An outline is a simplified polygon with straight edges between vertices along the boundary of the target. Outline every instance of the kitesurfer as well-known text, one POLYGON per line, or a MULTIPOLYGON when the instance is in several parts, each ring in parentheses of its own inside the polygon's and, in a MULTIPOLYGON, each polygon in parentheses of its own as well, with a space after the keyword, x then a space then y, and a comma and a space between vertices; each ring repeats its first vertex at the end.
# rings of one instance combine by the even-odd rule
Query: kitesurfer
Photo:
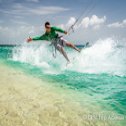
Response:
POLYGON ((66 53, 67 52, 65 52, 63 47, 66 47, 64 46, 72 48, 79 52, 81 51, 73 44, 74 43, 69 42, 62 37, 59 36, 57 32, 64 33, 64 34, 68 34, 67 31, 64 30, 60 28, 56 27, 52 27, 50 24, 50 22, 46 22, 45 25, 45 33, 43 35, 36 37, 31 38, 30 36, 27 40, 27 42, 28 42, 40 40, 44 40, 52 42, 52 46, 54 46, 56 50, 57 49, 61 54, 62 52, 62 54, 68 62, 69 63, 70 61, 66 53))

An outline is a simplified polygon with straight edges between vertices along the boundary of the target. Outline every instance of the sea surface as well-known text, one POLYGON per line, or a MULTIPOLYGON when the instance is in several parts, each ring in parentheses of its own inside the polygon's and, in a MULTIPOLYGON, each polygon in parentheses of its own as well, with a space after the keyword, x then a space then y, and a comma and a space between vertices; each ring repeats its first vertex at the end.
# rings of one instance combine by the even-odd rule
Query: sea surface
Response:
POLYGON ((65 48, 66 51, 71 61, 70 65, 66 65, 66 62, 63 56, 58 52, 56 52, 56 59, 52 55, 53 52, 52 47, 47 44, 41 43, 36 43, 30 44, 24 43, 19 46, 0 46, 0 61, 4 61, 4 63, 16 69, 20 69, 34 77, 50 82, 51 86, 58 87, 60 93, 60 88, 61 89, 73 91, 70 95, 65 92, 61 91, 63 93, 70 98, 73 104, 78 103, 83 109, 83 105, 89 111, 90 115, 86 115, 88 116, 84 118, 90 118, 107 120, 112 121, 117 125, 125 126, 126 124, 126 65, 126 44, 119 42, 121 41, 116 41, 110 38, 108 38, 104 40, 99 40, 95 42, 92 46, 87 48, 83 48, 80 53, 70 49, 65 48), (95 106, 99 106, 100 110, 96 113, 95 106))

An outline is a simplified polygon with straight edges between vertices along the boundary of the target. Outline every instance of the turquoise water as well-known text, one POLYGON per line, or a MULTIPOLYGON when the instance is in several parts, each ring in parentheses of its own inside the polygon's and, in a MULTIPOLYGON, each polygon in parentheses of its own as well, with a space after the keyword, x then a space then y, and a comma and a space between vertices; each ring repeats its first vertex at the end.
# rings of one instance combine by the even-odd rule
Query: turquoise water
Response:
MULTIPOLYGON (((56 59, 53 58, 51 48, 46 45, 42 44, 34 45, 30 45, 30 46, 26 44, 21 46, 15 47, 0 47, 0 59, 4 61, 7 64, 15 68, 20 69, 38 78, 46 80, 52 83, 52 85, 62 88, 73 90, 76 96, 74 100, 74 94, 70 96, 73 97, 73 101, 78 102, 83 105, 84 104, 91 105, 96 104, 100 106, 105 111, 115 112, 120 115, 125 116, 126 112, 126 68, 125 45, 121 46, 112 39, 108 39, 106 40, 100 40, 96 42, 93 46, 82 50, 81 54, 76 53, 72 50, 68 50, 66 49, 72 62, 70 65, 66 66, 66 62, 62 56, 57 52, 57 56, 56 59), (91 98, 89 99, 84 98, 85 94, 91 98)), ((121 125, 125 125, 125 119, 122 122, 121 125)))

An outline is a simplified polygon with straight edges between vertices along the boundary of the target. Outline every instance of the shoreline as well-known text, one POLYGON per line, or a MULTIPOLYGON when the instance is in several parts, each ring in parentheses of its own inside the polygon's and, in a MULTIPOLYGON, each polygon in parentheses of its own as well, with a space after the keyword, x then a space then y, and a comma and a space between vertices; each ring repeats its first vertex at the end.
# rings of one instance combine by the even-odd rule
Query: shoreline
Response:
POLYGON ((19 70, 15 70, 15 69, 3 64, 4 63, 0 63, 0 70, 2 73, 0 77, 0 125, 3 126, 34 126, 47 126, 51 125, 52 126, 75 126, 88 125, 86 126, 95 125, 93 124, 102 126, 106 125, 109 126, 113 126, 112 122, 105 121, 101 120, 86 120, 82 117, 87 114, 92 112, 92 110, 95 112, 102 111, 96 106, 93 107, 95 108, 86 108, 86 106, 82 106, 78 103, 72 101, 66 96, 73 94, 69 92, 71 91, 68 91, 53 87, 51 84, 49 84, 45 81, 38 79, 26 74, 19 70))

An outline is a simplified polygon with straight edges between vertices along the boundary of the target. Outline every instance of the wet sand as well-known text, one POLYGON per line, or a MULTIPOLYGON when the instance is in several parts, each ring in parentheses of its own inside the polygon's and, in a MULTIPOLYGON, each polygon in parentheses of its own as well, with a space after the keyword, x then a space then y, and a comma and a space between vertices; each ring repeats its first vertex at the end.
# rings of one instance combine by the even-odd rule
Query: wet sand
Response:
POLYGON ((89 120, 84 118, 86 114, 93 111, 95 112, 102 111, 97 106, 93 106, 86 108, 86 104, 85 106, 83 106, 77 102, 73 103, 72 98, 66 97, 68 96, 73 97, 71 91, 67 91, 64 89, 60 89, 56 88, 50 84, 49 84, 45 81, 43 81, 39 79, 26 74, 19 70, 15 70, 15 69, 3 64, 0 64, 0 126, 113 126, 112 121, 111 123, 107 121, 99 120, 89 120))

